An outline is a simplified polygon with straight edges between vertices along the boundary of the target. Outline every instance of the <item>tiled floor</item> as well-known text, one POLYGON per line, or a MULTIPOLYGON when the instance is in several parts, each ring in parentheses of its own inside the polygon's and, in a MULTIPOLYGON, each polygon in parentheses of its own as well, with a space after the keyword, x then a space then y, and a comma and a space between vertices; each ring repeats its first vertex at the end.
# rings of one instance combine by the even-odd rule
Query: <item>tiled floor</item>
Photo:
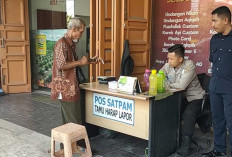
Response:
POLYGON ((50 154, 48 153, 48 149, 50 146, 50 137, 36 132, 20 126, 4 120, 0 118, 0 157, 50 157, 50 154))
MULTIPOLYGON (((4 96, 0 98, 0 119, 8 121, 29 129, 41 134, 45 135, 49 137, 51 129, 58 126, 62 124, 60 108, 60 104, 57 100, 56 102, 51 101, 49 95, 39 94, 35 91, 34 93, 14 94, 4 96)), ((106 139, 100 136, 97 136, 90 139, 91 146, 97 151, 100 156, 107 157, 141 157, 145 156, 144 151, 147 146, 147 141, 137 138, 129 136, 122 134, 120 134, 113 139, 106 139)), ((202 151, 197 151, 194 149, 194 145, 192 146, 193 150, 190 156, 193 157, 200 156, 201 153, 210 150, 212 146, 212 132, 206 135, 202 134, 197 128, 196 130, 196 134, 194 138, 202 147, 202 151), (211 143, 206 144, 208 140, 211 143)))

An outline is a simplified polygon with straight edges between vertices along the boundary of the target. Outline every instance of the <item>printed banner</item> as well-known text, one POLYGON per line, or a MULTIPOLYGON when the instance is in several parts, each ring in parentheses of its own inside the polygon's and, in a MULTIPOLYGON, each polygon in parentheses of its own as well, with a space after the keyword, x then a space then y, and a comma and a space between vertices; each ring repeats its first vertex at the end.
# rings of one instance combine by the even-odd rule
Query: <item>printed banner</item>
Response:
POLYGON ((46 55, 46 35, 36 35, 35 43, 36 45, 36 54, 45 55, 46 55))
POLYGON ((209 61, 209 44, 211 37, 217 32, 213 31, 211 18, 212 18, 211 12, 218 7, 223 5, 228 6, 232 11, 232 0, 161 0, 155 2, 153 16, 153 30, 154 34, 152 34, 153 38, 152 44, 151 67, 158 70, 167 62, 167 58, 168 48, 176 44, 182 44, 186 47, 185 55, 185 59, 190 59, 194 61, 196 66, 197 73, 211 73, 211 64, 209 61))
POLYGON ((39 54, 36 52, 41 52, 43 51, 38 51, 37 45, 38 45, 40 39, 42 39, 42 44, 46 46, 45 48, 44 46, 44 53, 39 55, 37 55, 35 56, 35 60, 31 60, 32 64, 32 69, 34 69, 35 75, 38 77, 34 79, 38 82, 38 86, 42 87, 46 87, 51 88, 52 74, 53 55, 54 47, 55 43, 67 32, 67 29, 57 29, 53 30, 34 30, 30 31, 30 34, 33 36, 29 39, 31 39, 31 47, 32 45, 31 53, 39 54), (43 42, 44 41, 47 43, 43 44, 43 42))
POLYGON ((134 109, 135 111, 134 104, 134 100, 127 99, 106 95, 95 93, 93 93, 93 115, 99 116, 117 121, 125 123, 132 125, 134 125, 134 109))

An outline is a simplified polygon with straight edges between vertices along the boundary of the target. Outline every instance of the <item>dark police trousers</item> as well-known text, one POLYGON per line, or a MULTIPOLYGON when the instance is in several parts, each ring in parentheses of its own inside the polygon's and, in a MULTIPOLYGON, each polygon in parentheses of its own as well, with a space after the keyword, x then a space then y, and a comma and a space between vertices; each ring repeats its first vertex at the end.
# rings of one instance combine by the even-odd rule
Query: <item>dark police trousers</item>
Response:
POLYGON ((189 136, 191 139, 194 133, 196 121, 198 116, 200 115, 201 111, 202 99, 199 99, 188 102, 187 99, 184 99, 182 104, 181 107, 181 119, 183 119, 182 132, 183 135, 188 136, 189 136))
MULTIPOLYGON (((218 151, 219 152, 226 152, 226 145, 227 127, 229 132, 230 138, 230 143, 232 147, 232 96, 231 94, 213 93, 211 91, 210 95, 211 107, 213 121, 214 135, 214 150, 218 151)), ((231 151, 231 156, 232 154, 232 149, 231 151)))

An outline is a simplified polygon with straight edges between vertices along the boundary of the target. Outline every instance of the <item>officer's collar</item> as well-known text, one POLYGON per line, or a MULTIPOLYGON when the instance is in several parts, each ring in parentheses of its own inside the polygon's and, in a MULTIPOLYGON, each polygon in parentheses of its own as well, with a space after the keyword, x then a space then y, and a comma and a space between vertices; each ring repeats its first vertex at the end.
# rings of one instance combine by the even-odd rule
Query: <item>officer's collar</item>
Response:
POLYGON ((232 28, 229 33, 226 35, 221 34, 223 33, 219 33, 219 36, 222 37, 228 36, 232 36, 232 28))
POLYGON ((232 28, 228 35, 232 36, 232 28))
MULTIPOLYGON (((185 60, 183 60, 183 62, 181 66, 180 66, 176 72, 176 74, 178 74, 182 72, 186 63, 185 64, 185 60)), ((174 68, 174 70, 175 70, 175 69, 174 68)))

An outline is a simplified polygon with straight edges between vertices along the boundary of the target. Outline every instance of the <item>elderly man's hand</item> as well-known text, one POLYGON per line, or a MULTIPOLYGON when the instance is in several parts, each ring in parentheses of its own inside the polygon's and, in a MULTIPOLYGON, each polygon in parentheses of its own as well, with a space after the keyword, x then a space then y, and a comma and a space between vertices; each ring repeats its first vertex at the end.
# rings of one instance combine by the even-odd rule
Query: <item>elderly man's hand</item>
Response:
POLYGON ((96 64, 100 62, 102 62, 104 65, 104 63, 103 59, 98 57, 99 56, 95 56, 91 58, 90 59, 89 63, 92 64, 96 64))
POLYGON ((81 66, 87 65, 88 64, 88 60, 87 57, 83 56, 79 61, 81 62, 81 66))

